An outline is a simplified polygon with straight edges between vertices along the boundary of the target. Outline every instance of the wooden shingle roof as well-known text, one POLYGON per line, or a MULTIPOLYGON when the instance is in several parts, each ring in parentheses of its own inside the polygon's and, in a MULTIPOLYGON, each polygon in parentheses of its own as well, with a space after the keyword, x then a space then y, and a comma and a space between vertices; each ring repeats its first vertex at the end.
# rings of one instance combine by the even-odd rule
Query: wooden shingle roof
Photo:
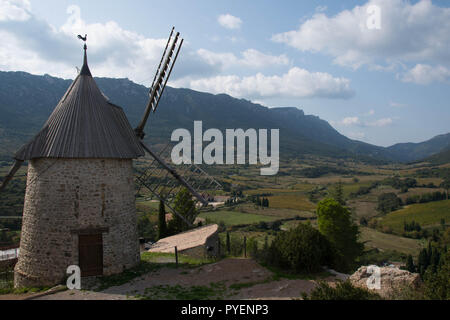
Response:
POLYGON ((15 155, 16 160, 28 160, 38 158, 111 158, 130 159, 143 156, 144 152, 122 108, 114 105, 107 100, 95 83, 87 64, 86 52, 85 51, 84 63, 80 73, 76 78, 60 101, 39 133, 27 144, 20 149, 15 155))

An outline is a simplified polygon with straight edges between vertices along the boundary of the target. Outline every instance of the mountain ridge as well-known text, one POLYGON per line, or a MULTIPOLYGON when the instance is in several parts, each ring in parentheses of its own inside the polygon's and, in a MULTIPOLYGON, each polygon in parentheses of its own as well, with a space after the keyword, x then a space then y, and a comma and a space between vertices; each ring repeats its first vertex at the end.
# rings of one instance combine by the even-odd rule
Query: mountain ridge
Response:
MULTIPOLYGON (((418 160, 435 154, 450 146, 450 133, 444 134, 423 142, 398 144, 388 147, 381 147, 348 138, 337 131, 326 121, 314 115, 305 115, 303 110, 293 107, 275 107, 271 108, 256 104, 244 99, 237 99, 225 94, 211 94, 184 88, 167 87, 162 98, 157 112, 151 115, 145 130, 150 140, 163 141, 169 139, 172 131, 177 128, 192 128, 194 120, 202 120, 204 128, 240 128, 244 129, 253 128, 280 128, 280 149, 286 154, 293 157, 305 154, 321 155, 335 157, 355 157, 367 160, 373 159, 405 162, 418 160)), ((38 132, 72 81, 46 75, 41 76, 19 71, 13 72, 0 72, 0 143, 6 151, 2 155, 10 154, 19 148, 38 132)), ((100 77, 95 79, 99 87, 111 102, 123 108, 132 126, 136 125, 142 116, 148 97, 148 88, 125 78, 117 79, 100 77)))

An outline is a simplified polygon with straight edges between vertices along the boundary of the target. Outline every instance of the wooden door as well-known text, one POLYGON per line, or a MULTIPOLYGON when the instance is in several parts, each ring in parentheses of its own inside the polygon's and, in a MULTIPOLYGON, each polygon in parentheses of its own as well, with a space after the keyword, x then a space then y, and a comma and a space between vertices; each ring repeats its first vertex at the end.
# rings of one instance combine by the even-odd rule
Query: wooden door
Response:
POLYGON ((79 235, 79 266, 81 270, 81 275, 82 277, 103 275, 103 249, 102 234, 101 234, 83 235, 79 235))

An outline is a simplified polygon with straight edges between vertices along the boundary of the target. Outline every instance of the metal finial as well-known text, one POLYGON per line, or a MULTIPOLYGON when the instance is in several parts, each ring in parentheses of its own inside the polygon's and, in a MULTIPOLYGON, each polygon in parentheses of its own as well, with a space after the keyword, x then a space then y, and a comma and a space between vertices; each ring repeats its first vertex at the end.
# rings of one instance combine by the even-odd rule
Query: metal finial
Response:
POLYGON ((85 36, 78 35, 78 38, 84 42, 84 59, 82 68, 79 74, 82 75, 87 75, 91 76, 87 63, 87 47, 86 43, 87 39, 87 34, 85 34, 85 36))
POLYGON ((78 35, 78 38, 83 41, 84 41, 84 49, 86 52, 87 48, 86 42, 87 40, 87 35, 86 33, 84 37, 80 35, 78 35))

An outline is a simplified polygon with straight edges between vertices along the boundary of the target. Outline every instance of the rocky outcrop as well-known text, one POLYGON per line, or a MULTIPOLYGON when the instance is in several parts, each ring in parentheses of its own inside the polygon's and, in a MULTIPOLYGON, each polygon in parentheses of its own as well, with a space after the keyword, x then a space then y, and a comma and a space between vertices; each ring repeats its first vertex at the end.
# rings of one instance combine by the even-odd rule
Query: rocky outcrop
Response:
POLYGON ((372 290, 385 298, 392 298, 396 293, 406 288, 416 288, 420 285, 421 281, 419 274, 400 269, 396 267, 376 267, 371 269, 369 266, 361 266, 349 279, 354 286, 356 286, 372 290), (380 280, 377 287, 376 277, 379 273, 380 280))

